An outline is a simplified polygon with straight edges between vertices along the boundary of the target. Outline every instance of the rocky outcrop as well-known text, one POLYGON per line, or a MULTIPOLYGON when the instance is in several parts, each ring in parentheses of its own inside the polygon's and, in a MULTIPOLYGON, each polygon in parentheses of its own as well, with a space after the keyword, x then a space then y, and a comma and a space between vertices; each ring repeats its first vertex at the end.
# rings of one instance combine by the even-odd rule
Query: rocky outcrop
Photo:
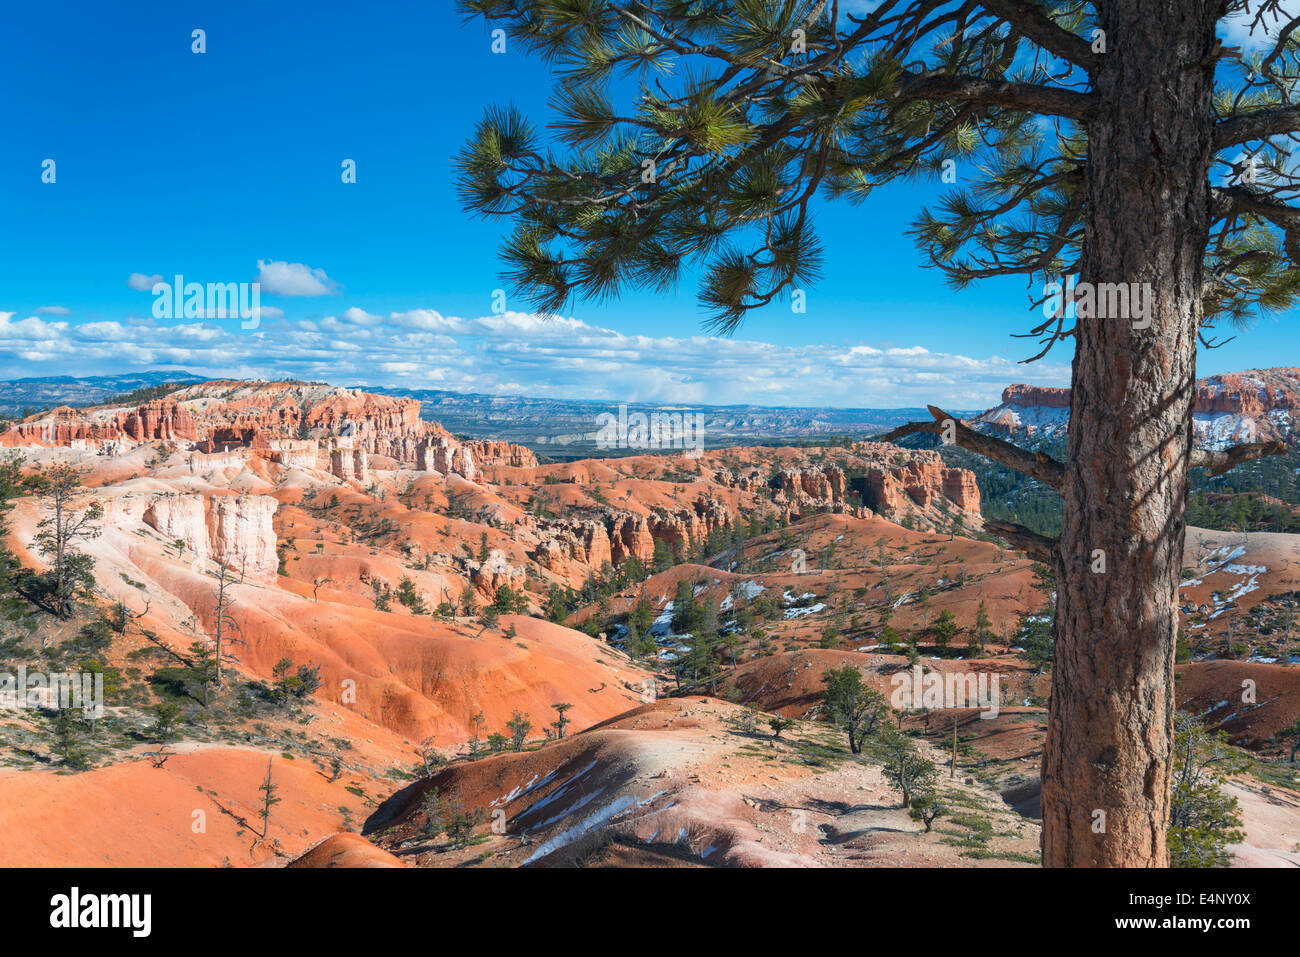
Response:
POLYGON ((113 448, 150 441, 186 442, 203 453, 221 453, 233 448, 252 448, 270 460, 290 467, 328 468, 341 478, 364 481, 365 463, 355 454, 319 461, 315 448, 323 443, 332 448, 354 448, 370 456, 383 456, 402 466, 477 479, 483 466, 535 467, 538 461, 531 451, 504 441, 460 442, 438 424, 420 420, 420 401, 319 384, 215 381, 179 389, 163 398, 132 407, 59 408, 14 425, 0 434, 0 446, 30 445, 113 448))
POLYGON ((204 495, 196 493, 157 496, 148 502, 143 513, 143 521, 166 538, 169 544, 181 542, 180 554, 200 563, 215 562, 225 566, 250 581, 275 582, 278 563, 273 518, 279 503, 268 496, 204 495))
POLYGON ((654 554, 654 539, 651 533, 649 522, 646 516, 630 513, 619 513, 610 519, 610 549, 613 564, 619 565, 633 557, 645 563, 651 562, 654 554))
POLYGON ((980 512, 980 493, 974 472, 966 469, 956 468, 944 468, 942 490, 945 496, 964 511, 980 512))
POLYGON ((1002 394, 1002 403, 1023 406, 1039 406, 1047 408, 1068 409, 1070 404, 1070 389, 1066 388, 1042 387, 1023 384, 1014 384, 1005 388, 1002 394))
POLYGON ((825 467, 793 468, 781 469, 774 480, 776 488, 774 499, 777 503, 831 505, 844 501, 845 492, 845 474, 837 465, 825 467))
POLYGON ((541 540, 531 555, 542 567, 557 574, 566 576, 573 572, 572 565, 579 565, 590 570, 598 569, 607 564, 613 564, 611 540, 603 522, 593 520, 567 519, 547 523, 539 528, 541 540))
POLYGON ((536 456, 530 449, 509 442, 484 440, 470 442, 465 445, 481 468, 505 467, 522 468, 535 468, 538 464, 536 456))
POLYGON ((472 453, 468 447, 459 443, 447 434, 432 436, 419 444, 416 450, 415 465, 418 469, 446 474, 457 474, 473 482, 478 477, 478 470, 472 453))
POLYGON ((71 446, 82 443, 93 447, 108 441, 136 443, 153 440, 172 441, 198 439, 198 427, 192 415, 174 400, 160 399, 145 403, 133 409, 116 409, 109 415, 95 419, 88 417, 84 410, 76 410, 63 406, 12 426, 0 435, 0 446, 32 445, 49 446, 71 446))
MULTIPOLYGON (((1208 448, 1219 448, 1240 442, 1261 441, 1279 438, 1289 439, 1296 435, 1295 421, 1300 410, 1300 368, 1277 368, 1218 375, 1198 381, 1194 401, 1194 432, 1198 444, 1208 448)), ((987 431, 1007 436, 1045 434, 1064 434, 1067 424, 1071 390, 1064 388, 1047 388, 1013 384, 1003 392, 1001 404, 977 416, 972 424, 987 431)))
POLYGON ((206 498, 199 494, 175 494, 157 497, 148 503, 143 514, 143 522, 153 528, 166 538, 169 546, 176 548, 180 554, 202 563, 210 561, 212 551, 206 515, 206 498))
POLYGON ((222 496, 214 495, 207 498, 207 517, 214 560, 245 575, 248 579, 275 582, 278 563, 273 518, 279 503, 269 496, 222 496))
POLYGON ((737 489, 741 492, 756 492, 768 483, 757 468, 740 469, 724 468, 716 468, 712 474, 712 479, 717 484, 729 489, 737 489))
POLYGON ((330 450, 330 472, 336 477, 344 481, 353 481, 363 484, 368 483, 369 479, 367 451, 363 448, 336 447, 330 450))
POLYGON ((689 505, 674 509, 654 508, 647 521, 652 539, 665 541, 677 556, 688 554, 691 545, 703 542, 711 532, 731 525, 732 515, 726 504, 712 497, 701 496, 689 505))
POLYGON ((470 582, 480 595, 489 601, 494 600, 499 589, 507 584, 512 590, 519 591, 525 585, 526 574, 524 569, 510 564, 501 550, 493 550, 484 562, 469 561, 466 568, 470 582))
POLYGON ((318 469, 320 465, 320 449, 318 440, 312 439, 301 440, 289 439, 270 439, 265 442, 264 454, 270 460, 288 468, 318 469))
POLYGON ((1260 417, 1272 412, 1300 409, 1300 368, 1284 368, 1214 376, 1198 381, 1194 411, 1198 413, 1224 413, 1260 417))
POLYGON ((892 520, 900 520, 918 509, 925 511, 935 509, 942 511, 942 499, 975 516, 979 515, 980 495, 974 474, 968 470, 946 467, 936 452, 916 452, 906 460, 890 464, 882 464, 868 468, 861 484, 861 495, 866 506, 892 520))

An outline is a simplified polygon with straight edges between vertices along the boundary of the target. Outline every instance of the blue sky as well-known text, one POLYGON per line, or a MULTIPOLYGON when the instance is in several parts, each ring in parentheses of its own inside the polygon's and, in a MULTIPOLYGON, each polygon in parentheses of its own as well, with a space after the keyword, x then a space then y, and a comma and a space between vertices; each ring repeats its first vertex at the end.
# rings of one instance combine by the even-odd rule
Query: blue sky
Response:
MULTIPOLYGON (((1011 335, 1033 324, 1022 281, 991 282, 957 293, 949 290, 902 233, 918 209, 938 196, 938 184, 892 188, 864 207, 822 206, 816 218, 827 252, 825 273, 800 316, 783 304, 752 315, 731 341, 705 336, 692 282, 670 295, 628 294, 614 304, 576 303, 561 322, 531 316, 521 301, 493 315, 492 292, 500 286, 496 248, 505 224, 471 218, 456 205, 450 160, 488 104, 511 102, 543 121, 550 84, 545 66, 512 47, 493 55, 486 24, 463 24, 448 0, 416 3, 132 3, 129 12, 101 3, 8 4, 0 18, 0 54, 7 90, 0 104, 0 377, 184 368, 200 374, 292 377, 474 391, 637 400, 888 407, 935 401, 966 409, 993 403, 1007 382, 1068 383, 1068 347, 1029 367, 1015 363, 1034 350, 1011 335), (178 274, 199 282, 262 281, 263 318, 258 330, 240 330, 238 320, 154 320, 149 280, 178 274), (206 30, 207 53, 191 53, 193 29, 206 30), (357 183, 340 182, 345 157, 357 162, 357 183), (41 183, 42 161, 55 159, 56 183, 41 183)), ((1225 348, 1202 356, 1201 374, 1297 363, 1290 317, 1262 323, 1225 348)))

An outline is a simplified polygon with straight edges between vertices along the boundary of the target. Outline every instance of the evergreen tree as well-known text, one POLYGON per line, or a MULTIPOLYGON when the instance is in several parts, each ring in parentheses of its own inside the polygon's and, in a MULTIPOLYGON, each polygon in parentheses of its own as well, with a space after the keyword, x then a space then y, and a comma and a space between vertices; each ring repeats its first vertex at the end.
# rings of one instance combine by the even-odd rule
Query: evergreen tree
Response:
POLYGON ((858 668, 850 663, 839 668, 826 671, 823 677, 826 687, 823 700, 824 711, 830 721, 846 732, 852 754, 861 753, 864 742, 874 733, 881 720, 887 715, 889 709, 883 694, 865 684, 858 668))
POLYGON ((940 652, 946 652, 957 631, 954 614, 948 609, 943 609, 938 618, 931 626, 929 630, 940 652))
POLYGON ((259 816, 261 820, 261 833, 260 838, 264 840, 269 832, 269 823, 272 807, 283 800, 276 795, 280 787, 273 782, 272 771, 272 760, 268 759, 266 776, 259 788, 263 795, 259 816))
POLYGON ((557 719, 551 724, 555 730, 556 738, 560 740, 564 739, 566 726, 571 723, 567 717, 566 712, 573 706, 568 703, 556 703, 551 706, 557 713, 557 719))
POLYGON ((973 0, 959 8, 918 0, 873 4, 850 12, 824 0, 606 3, 565 0, 459 0, 462 9, 503 25, 514 43, 542 55, 557 70, 553 131, 568 151, 551 147, 515 108, 495 108, 483 119, 458 159, 460 195, 466 208, 514 221, 503 255, 509 284, 544 313, 560 313, 574 297, 611 298, 624 288, 665 289, 693 270, 703 276, 700 298, 719 330, 733 331, 750 311, 782 300, 803 303, 823 261, 810 210, 817 197, 865 202, 876 188, 906 177, 931 176, 954 187, 911 230, 928 262, 959 288, 986 278, 1018 276, 1031 285, 1038 359, 1060 341, 1074 345, 1070 439, 1065 463, 968 428, 941 409, 888 435, 931 432, 1029 475, 1063 496, 1060 540, 993 518, 985 526, 1061 572, 1056 661, 1043 775, 1043 863, 1048 866, 1164 866, 1174 693, 1167 665, 1173 654, 1190 467, 1220 471, 1285 449, 1278 441, 1212 451, 1192 449, 1197 342, 1212 343, 1216 325, 1286 308, 1300 296, 1300 228, 1288 142, 1300 129, 1299 21, 1268 1, 1255 14, 1274 25, 1276 42, 1248 54, 1224 45, 1215 31, 1244 5, 1194 0, 1055 5, 1036 0, 973 0), (1115 807, 1113 830, 1101 837, 1074 824, 1100 806, 1115 807), (1091 570, 1098 550, 1107 556, 1107 574, 1091 570))
POLYGON ((507 724, 507 728, 510 732, 510 738, 512 746, 515 751, 520 751, 523 747, 532 728, 532 722, 518 710, 515 710, 507 724))
POLYGON ((1222 786, 1230 774, 1242 770, 1248 763, 1235 754, 1223 733, 1210 733, 1195 716, 1178 711, 1176 715, 1171 817, 1168 837, 1171 867, 1228 867, 1233 859, 1227 846, 1243 841, 1242 820, 1236 798, 1224 793, 1222 786))
POLYGON ((35 547, 50 564, 50 569, 39 580, 42 592, 51 611, 60 618, 68 618, 78 601, 91 596, 93 587, 93 559, 76 549, 79 542, 98 537, 101 531, 98 523, 103 516, 103 507, 96 500, 80 506, 85 491, 81 473, 69 465, 56 464, 27 480, 50 513, 40 521, 34 541, 35 547))
POLYGON ((914 796, 930 791, 936 776, 936 769, 934 764, 920 755, 911 739, 895 729, 885 727, 874 740, 876 750, 884 762, 883 772, 887 780, 901 792, 903 808, 910 808, 914 796))

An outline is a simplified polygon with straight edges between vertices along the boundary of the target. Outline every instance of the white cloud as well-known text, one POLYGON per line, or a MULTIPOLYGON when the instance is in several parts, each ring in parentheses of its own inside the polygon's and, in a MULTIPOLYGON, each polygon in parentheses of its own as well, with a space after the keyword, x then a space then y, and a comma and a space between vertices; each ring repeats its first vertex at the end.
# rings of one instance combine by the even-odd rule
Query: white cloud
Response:
POLYGON ((341 318, 346 322, 350 324, 367 326, 376 325, 384 320, 381 316, 368 313, 361 309, 356 307, 350 307, 341 314, 341 318))
POLYGON ((40 315, 67 316, 71 314, 71 310, 63 306, 51 305, 53 306, 41 306, 36 309, 36 313, 40 315))
POLYGON ((285 377, 353 384, 448 388, 456 391, 618 401, 860 407, 920 406, 929 403, 965 410, 995 405, 1003 388, 1013 382, 1063 386, 1069 379, 1069 363, 1044 360, 1028 367, 996 355, 980 357, 930 351, 927 347, 864 342, 787 345, 731 338, 628 335, 577 320, 511 312, 465 319, 422 308, 379 316, 355 306, 317 320, 284 320, 282 311, 263 306, 261 327, 246 332, 228 324, 197 321, 159 323, 147 318, 121 322, 54 323, 34 316, 15 322, 12 313, 0 312, 0 376, 117 372, 168 365, 215 377, 285 377))
POLYGON ((136 272, 130 274, 127 281, 127 285, 132 289, 138 291, 152 291, 154 284, 164 281, 162 276, 159 274, 148 275, 136 272))
POLYGON ((329 278, 322 269, 314 269, 303 263, 258 260, 258 280, 264 293, 289 297, 315 297, 335 294, 338 284, 329 278))
POLYGON ((0 312, 0 350, 6 340, 15 339, 30 341, 41 341, 54 342, 67 329, 69 324, 65 322, 47 322, 32 316, 12 323, 13 312, 0 312))

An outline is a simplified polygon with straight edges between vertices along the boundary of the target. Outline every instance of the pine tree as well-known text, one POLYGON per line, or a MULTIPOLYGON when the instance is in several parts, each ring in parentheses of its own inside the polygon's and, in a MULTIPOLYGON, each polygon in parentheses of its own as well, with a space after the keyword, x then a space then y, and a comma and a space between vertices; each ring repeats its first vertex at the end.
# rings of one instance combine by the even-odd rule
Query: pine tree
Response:
POLYGON ((265 780, 258 788, 263 794, 262 804, 259 813, 261 821, 261 839, 265 840, 269 831, 269 823, 272 807, 283 800, 276 795, 280 787, 273 782, 272 773, 272 762, 269 758, 265 780))
POLYGON ((551 706, 557 713, 557 719, 551 724, 555 731, 556 738, 560 740, 564 739, 566 726, 571 723, 565 713, 573 706, 568 703, 556 703, 551 706))
POLYGON ((940 652, 946 652, 952 640, 956 635, 957 629, 954 616, 951 610, 943 608, 938 618, 930 627, 930 631, 940 652))
POLYGON ((1025 473, 1062 495, 1064 517, 1059 541, 1004 520, 985 525, 1058 574, 1057 648, 1043 777, 1043 863, 1048 866, 1164 866, 1167 861, 1176 599, 1190 467, 1226 468, 1285 450, 1282 442, 1260 442, 1212 452, 1192 448, 1197 345, 1213 345, 1215 327, 1287 307, 1300 297, 1300 227, 1288 139, 1300 130, 1300 22, 1274 1, 1148 0, 1062 5, 1036 0, 973 0, 959 8, 918 0, 878 3, 853 12, 828 2, 460 0, 461 9, 503 25, 513 42, 546 58, 558 74, 552 130, 568 151, 553 149, 515 108, 492 108, 458 157, 458 190, 467 209, 514 221, 502 255, 509 285, 545 313, 558 313, 575 297, 609 299, 625 288, 666 289, 692 269, 702 276, 699 298, 720 332, 736 330, 749 311, 783 300, 803 306, 824 258, 811 220, 814 199, 866 201, 878 187, 917 176, 948 185, 936 207, 920 211, 911 232, 926 260, 958 288, 986 278, 1021 277, 1033 291, 1035 360, 1063 341, 1074 346, 1070 439, 1064 462, 972 430, 939 408, 887 437, 927 432, 1025 473), (1215 33, 1224 19, 1245 9, 1276 38, 1254 53, 1225 46, 1215 33), (1091 810, 1113 808, 1107 833, 1093 832, 1091 810), (1098 551, 1106 555, 1107 573, 1091 570, 1098 551), (627 105, 614 102, 632 76, 627 105))
POLYGON ((1178 711, 1175 721, 1174 771, 1171 797, 1172 811, 1168 837, 1171 867, 1228 867, 1233 859, 1227 846, 1243 841, 1242 819, 1236 798, 1224 793, 1222 786, 1230 775, 1243 769, 1249 762, 1235 753, 1223 732, 1212 733, 1194 716, 1178 711))
POLYGON ((823 707, 828 720, 846 732, 852 754, 860 753, 867 738, 874 734, 880 722, 889 710, 883 694, 864 683, 859 669, 850 663, 839 668, 826 671, 822 679, 827 686, 823 701, 823 707))
POLYGON ((974 628, 970 645, 971 653, 981 653, 987 644, 994 636, 992 629, 992 622, 987 611, 986 603, 982 598, 977 608, 974 628))
POLYGON ((49 561, 51 567, 41 581, 51 611, 60 618, 69 618, 78 600, 90 595, 93 586, 92 559, 77 550, 77 543, 98 537, 101 531, 98 523, 104 514, 102 504, 92 500, 82 508, 78 506, 85 493, 81 473, 69 465, 56 464, 34 476, 28 482, 50 512, 38 525, 34 541, 36 549, 49 561))

